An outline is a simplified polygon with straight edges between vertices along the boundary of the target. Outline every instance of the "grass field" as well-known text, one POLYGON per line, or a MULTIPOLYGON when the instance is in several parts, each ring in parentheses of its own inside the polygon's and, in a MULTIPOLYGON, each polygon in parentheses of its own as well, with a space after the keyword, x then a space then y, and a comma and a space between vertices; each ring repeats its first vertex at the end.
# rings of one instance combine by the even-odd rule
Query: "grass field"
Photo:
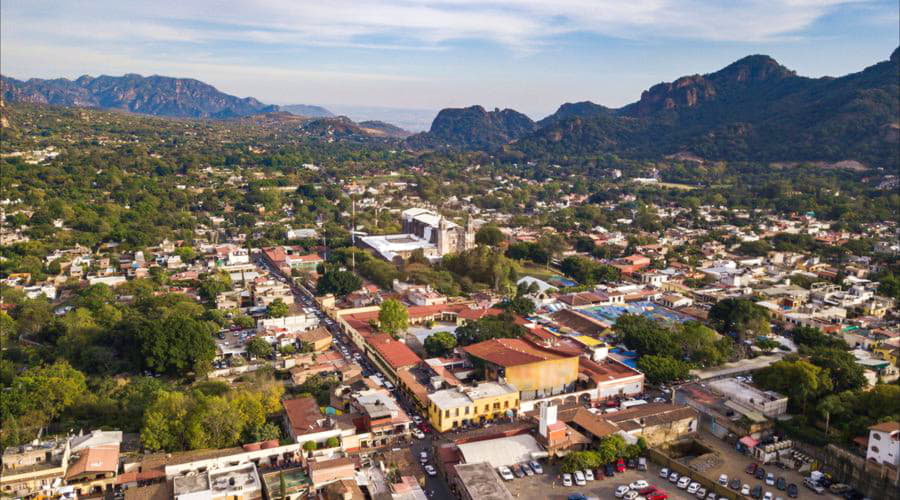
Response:
POLYGON ((531 276, 545 281, 553 277, 562 276, 562 273, 552 267, 548 269, 546 266, 537 264, 532 262, 523 262, 518 265, 517 270, 519 276, 531 276))

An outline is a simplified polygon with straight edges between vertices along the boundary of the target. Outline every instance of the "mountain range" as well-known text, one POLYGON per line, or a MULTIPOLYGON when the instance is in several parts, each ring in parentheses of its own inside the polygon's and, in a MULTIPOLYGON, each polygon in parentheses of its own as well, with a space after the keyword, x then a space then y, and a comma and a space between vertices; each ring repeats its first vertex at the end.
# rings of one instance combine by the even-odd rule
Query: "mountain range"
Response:
POLYGON ((279 106, 280 110, 288 112, 295 115, 316 118, 321 118, 334 117, 336 115, 326 108, 320 106, 304 104, 295 104, 293 105, 287 105, 279 106))
POLYGON ((900 136, 900 48, 889 59, 844 77, 809 78, 800 76, 764 54, 745 57, 711 74, 686 76, 644 90, 639 100, 616 110, 590 102, 566 103, 551 115, 537 122, 514 110, 486 111, 479 106, 441 110, 428 132, 410 137, 407 144, 413 148, 446 146, 467 149, 500 149, 526 155, 586 155, 610 153, 636 158, 655 158, 675 154, 711 159, 761 161, 838 161, 850 159, 878 166, 897 167, 900 136))
POLYGON ((0 75, 1 96, 9 103, 23 102, 64 106, 88 107, 120 110, 151 115, 186 118, 230 118, 260 113, 277 111, 279 107, 264 104, 252 97, 240 98, 223 93, 206 83, 193 79, 127 74, 121 77, 107 76, 92 77, 86 75, 72 81, 64 78, 46 80, 34 78, 24 81, 0 75))

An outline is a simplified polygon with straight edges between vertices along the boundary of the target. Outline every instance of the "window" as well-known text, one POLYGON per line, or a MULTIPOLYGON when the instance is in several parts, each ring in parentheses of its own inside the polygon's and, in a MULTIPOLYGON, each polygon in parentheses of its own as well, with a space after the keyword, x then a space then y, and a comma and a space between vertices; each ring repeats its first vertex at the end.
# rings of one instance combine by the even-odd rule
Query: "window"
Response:
POLYGON ((470 407, 467 406, 465 409, 465 415, 469 415, 470 411, 470 407))
POLYGON ((445 410, 445 417, 448 418, 450 417, 450 413, 449 409, 447 410, 445 410))
POLYGON ((870 450, 875 453, 879 453, 879 449, 878 447, 873 445, 874 446, 871 446, 870 450))
POLYGON ((508 400, 504 402, 504 408, 509 408, 509 402, 508 400))
POLYGON ((881 434, 876 432, 872 434, 875 440, 881 440, 881 434))
POLYGON ((455 411, 454 416, 459 416, 459 408, 456 408, 455 411))
POLYGON ((484 411, 489 413, 490 407, 487 403, 484 407, 484 411))

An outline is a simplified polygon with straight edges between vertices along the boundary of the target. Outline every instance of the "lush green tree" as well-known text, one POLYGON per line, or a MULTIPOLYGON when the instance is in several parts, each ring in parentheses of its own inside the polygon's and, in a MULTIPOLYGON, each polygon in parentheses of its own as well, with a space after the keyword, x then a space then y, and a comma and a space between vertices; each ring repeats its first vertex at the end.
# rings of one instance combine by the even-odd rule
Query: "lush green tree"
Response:
POLYGON ((200 431, 199 427, 186 428, 186 424, 194 406, 193 400, 183 392, 165 391, 159 391, 155 399, 144 413, 144 424, 141 431, 141 441, 144 447, 150 450, 162 450, 173 451, 187 449, 189 441, 196 438, 200 431))
POLYGON ((87 389, 85 376, 64 360, 52 364, 36 366, 28 369, 14 379, 11 387, 1 399, 0 408, 0 416, 5 418, 26 415, 32 415, 44 421, 53 419, 78 402, 87 389))
POLYGON ((709 310, 709 319, 712 325, 721 333, 729 335, 741 341, 751 339, 756 336, 767 335, 770 331, 769 317, 767 310, 746 299, 734 298, 728 298, 718 302, 709 310))
POLYGON ((0 311, 0 343, 7 345, 6 341, 14 336, 17 328, 15 320, 8 314, 4 311, 0 311))
POLYGON ((394 299, 387 299, 381 303, 378 318, 380 330, 395 336, 404 331, 408 328, 408 312, 406 306, 394 299))
POLYGON ((456 337, 449 332, 441 331, 427 337, 424 343, 424 347, 429 356, 434 357, 446 356, 449 353, 456 347, 457 343, 456 337))
POLYGON ((728 360, 733 351, 733 343, 729 338, 720 336, 713 330, 696 321, 689 321, 679 324, 672 340, 681 346, 684 358, 702 366, 717 366, 728 360))
POLYGON ((52 321, 52 306, 44 297, 34 299, 28 299, 21 303, 14 311, 15 318, 19 333, 23 335, 34 335, 52 321))
POLYGON ((280 318, 284 317, 288 315, 290 311, 290 307, 280 298, 275 298, 267 307, 267 313, 269 317, 274 318, 280 318))
POLYGON ((475 239, 476 243, 482 245, 493 246, 495 247, 500 245, 505 239, 503 234, 497 226, 488 225, 484 225, 476 232, 475 239))
POLYGON ((823 369, 804 360, 791 361, 781 360, 758 371, 754 377, 755 382, 761 387, 787 395, 794 406, 805 410, 809 402, 822 394, 832 391, 832 382, 828 371, 823 369))
POLYGON ((604 282, 610 282, 618 280, 620 276, 619 270, 614 267, 601 263, 589 258, 580 256, 570 256, 563 259, 559 266, 562 272, 582 284, 589 285, 604 282))
POLYGON ((206 373, 215 354, 215 344, 211 335, 218 329, 211 323, 179 315, 165 318, 160 321, 147 318, 140 318, 132 322, 128 328, 136 339, 145 365, 156 372, 182 376, 192 373, 198 376, 206 373))
POLYGON ((691 368, 690 364, 675 359, 668 356, 650 355, 643 355, 638 359, 637 366, 640 371, 644 373, 648 381, 653 384, 668 383, 681 380, 685 380, 689 374, 691 368))
POLYGON ((314 451, 318 448, 317 443, 314 441, 307 441, 303 443, 302 447, 304 450, 309 452, 314 451))
POLYGON ((603 463, 598 453, 591 451, 575 451, 566 455, 562 461, 562 465, 560 470, 564 473, 572 473, 578 470, 594 469, 598 467, 603 463))
POLYGON ((241 314, 233 318, 233 323, 238 326, 244 329, 250 329, 256 327, 256 320, 252 317, 245 314, 241 314))
POLYGON ((831 379, 831 384, 834 391, 839 392, 848 390, 863 389, 867 384, 863 367, 857 363, 856 357, 844 350, 831 348, 816 348, 811 351, 809 357, 810 362, 828 372, 831 379))
POLYGON ((892 273, 887 273, 879 279, 878 293, 887 297, 892 298, 900 302, 900 277, 896 276, 892 273))
POLYGON ((339 446, 340 446, 340 442, 338 438, 336 437, 331 437, 326 440, 325 445, 326 448, 335 448, 339 446))
POLYGON ((262 338, 256 337, 249 341, 246 347, 247 353, 254 357, 265 358, 273 353, 273 348, 271 344, 262 338))
POLYGON ((843 339, 823 333, 817 328, 802 326, 797 326, 791 331, 791 335, 795 343, 799 346, 805 346, 811 348, 817 348, 822 347, 849 350, 849 347, 843 339))
POLYGON ((506 311, 502 314, 497 316, 482 318, 478 320, 468 322, 464 325, 457 328, 455 332, 457 343, 462 346, 468 345, 496 338, 518 338, 526 331, 524 327, 515 324, 513 316, 506 311))
POLYGON ((654 320, 643 316, 626 314, 619 317, 613 327, 626 346, 642 355, 670 355, 677 352, 677 346, 670 331, 654 320))
POLYGON ((335 270, 325 272, 319 279, 317 286, 317 295, 334 294, 335 296, 342 297, 350 293, 359 289, 362 285, 362 280, 350 271, 335 270))
POLYGON ((526 297, 517 297, 512 299, 508 299, 499 304, 501 308, 505 309, 514 314, 522 316, 528 316, 534 313, 535 309, 535 305, 533 301, 526 297))
POLYGON ((781 345, 777 341, 767 338, 761 338, 756 340, 755 345, 765 352, 769 352, 776 348, 777 348, 781 345))

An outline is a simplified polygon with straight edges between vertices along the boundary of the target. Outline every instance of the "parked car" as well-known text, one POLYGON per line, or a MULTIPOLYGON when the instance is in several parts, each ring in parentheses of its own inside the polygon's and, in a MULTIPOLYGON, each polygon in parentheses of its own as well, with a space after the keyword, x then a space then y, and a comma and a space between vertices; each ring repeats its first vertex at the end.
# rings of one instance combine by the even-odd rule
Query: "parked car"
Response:
POLYGON ((695 495, 698 499, 703 500, 705 499, 707 495, 707 491, 706 489, 701 487, 695 493, 695 495))
POLYGON ((816 482, 809 478, 805 478, 803 482, 804 486, 817 493, 818 494, 822 494, 825 492, 825 488, 816 482))
POLYGON ((668 478, 670 472, 669 469, 664 467, 664 468, 661 469, 659 473, 659 476, 663 478, 668 478))
POLYGON ((740 490, 741 488, 741 483, 739 479, 734 479, 729 483, 728 487, 734 490, 740 490))
POLYGON ((668 480, 673 483, 677 483, 677 480, 678 482, 680 476, 678 473, 674 472, 672 472, 669 476, 668 480))
POLYGON ((751 490, 749 485, 747 484, 743 484, 740 491, 741 494, 747 496, 745 495, 749 495, 751 490))
MULTIPOLYGON (((505 481, 510 481, 514 479, 512 472, 507 466, 502 466, 497 469, 500 475, 505 481)), ((565 476, 568 474, 564 474, 564 483, 565 481, 565 476)), ((571 478, 570 481, 569 487, 571 484, 571 478)))
POLYGON ((626 467, 625 464, 624 460, 620 458, 617 462, 616 465, 616 471, 622 473, 620 472, 625 472, 626 467))
POLYGON ((622 485, 617 487, 614 494, 616 498, 622 498, 629 490, 628 486, 624 485, 622 485))
POLYGON ((760 480, 764 480, 766 476, 766 472, 764 468, 760 467, 759 466, 756 470, 755 474, 754 474, 756 479, 760 480))
POLYGON ((755 463, 750 463, 745 469, 745 473, 753 475, 756 471, 758 467, 759 466, 755 463))
POLYGON ((762 486, 757 485, 751 489, 751 491, 750 495, 755 499, 759 500, 762 496, 762 486))
POLYGON ((793 498, 797 498, 799 493, 797 485, 794 483, 790 483, 787 487, 787 493, 788 497, 793 498))
POLYGON ((830 485, 828 489, 832 494, 842 495, 847 492, 851 490, 851 488, 849 485, 841 483, 835 483, 830 485))
POLYGON ((585 486, 586 484, 585 477, 582 471, 575 471, 574 473, 574 477, 576 485, 581 486, 585 486))
POLYGON ((666 500, 668 499, 668 495, 663 491, 658 490, 647 497, 647 500, 666 500))
POLYGON ((595 479, 593 471, 587 468, 584 472, 584 476, 586 481, 594 481, 595 479))
POLYGON ((688 494, 696 494, 696 493, 700 488, 700 484, 697 482, 692 482, 688 485, 686 490, 688 494))
POLYGON ((529 464, 533 471, 538 474, 543 474, 543 469, 541 465, 536 461, 533 460, 529 462, 529 464))
POLYGON ((721 474, 718 479, 718 483, 721 485, 726 486, 728 483, 728 476, 725 474, 721 474))
POLYGON ((707 500, 716 500, 717 496, 715 491, 710 491, 707 496, 706 499, 707 500))
POLYGON ((639 496, 638 492, 632 491, 628 491, 623 498, 625 500, 636 500, 639 496))
POLYGON ((428 456, 427 452, 423 451, 421 452, 420 453, 420 462, 423 463, 427 462, 428 460, 428 456))
POLYGON ((426 464, 424 468, 425 468, 426 473, 430 476, 435 476, 437 472, 435 468, 431 465, 430 464, 426 464))
POLYGON ((637 460, 635 459, 628 459, 626 463, 626 467, 630 469, 636 469, 637 467, 637 460))
POLYGON ((533 476, 534 472, 531 468, 527 463, 524 463, 520 465, 521 470, 528 476, 533 476))
POLYGON ((650 485, 647 486, 642 488, 637 491, 642 495, 646 496, 651 494, 656 491, 657 491, 657 487, 650 485))
POLYGON ((773 473, 769 472, 766 476, 765 481, 766 485, 773 486, 775 485, 775 477, 773 473))
POLYGON ((687 476, 683 476, 676 482, 676 486, 680 489, 686 489, 691 482, 691 478, 687 476))
POLYGON ((565 473, 562 475, 563 486, 569 487, 573 485, 571 474, 565 473))
POLYGON ((637 470, 642 471, 646 471, 647 469, 647 462, 645 457, 639 457, 638 460, 637 470))
POLYGON ((648 481, 642 480, 638 480, 633 482, 628 485, 630 489, 635 490, 641 490, 648 487, 649 485, 648 481))
POLYGON ((777 489, 781 491, 785 491, 787 487, 787 483, 785 478, 783 477, 778 477, 775 485, 777 489))
POLYGON ((766 491, 763 495, 763 500, 773 500, 774 497, 772 493, 768 491, 766 491))
POLYGON ((615 475, 615 469, 612 463, 608 464, 604 464, 604 473, 606 477, 614 477, 615 475))
POLYGON ((425 435, 420 429, 414 428, 412 432, 412 434, 415 438, 420 439, 424 439, 425 435))
POLYGON ((515 464, 511 466, 513 473, 517 478, 521 478, 525 477, 525 473, 523 472, 519 466, 515 464))

